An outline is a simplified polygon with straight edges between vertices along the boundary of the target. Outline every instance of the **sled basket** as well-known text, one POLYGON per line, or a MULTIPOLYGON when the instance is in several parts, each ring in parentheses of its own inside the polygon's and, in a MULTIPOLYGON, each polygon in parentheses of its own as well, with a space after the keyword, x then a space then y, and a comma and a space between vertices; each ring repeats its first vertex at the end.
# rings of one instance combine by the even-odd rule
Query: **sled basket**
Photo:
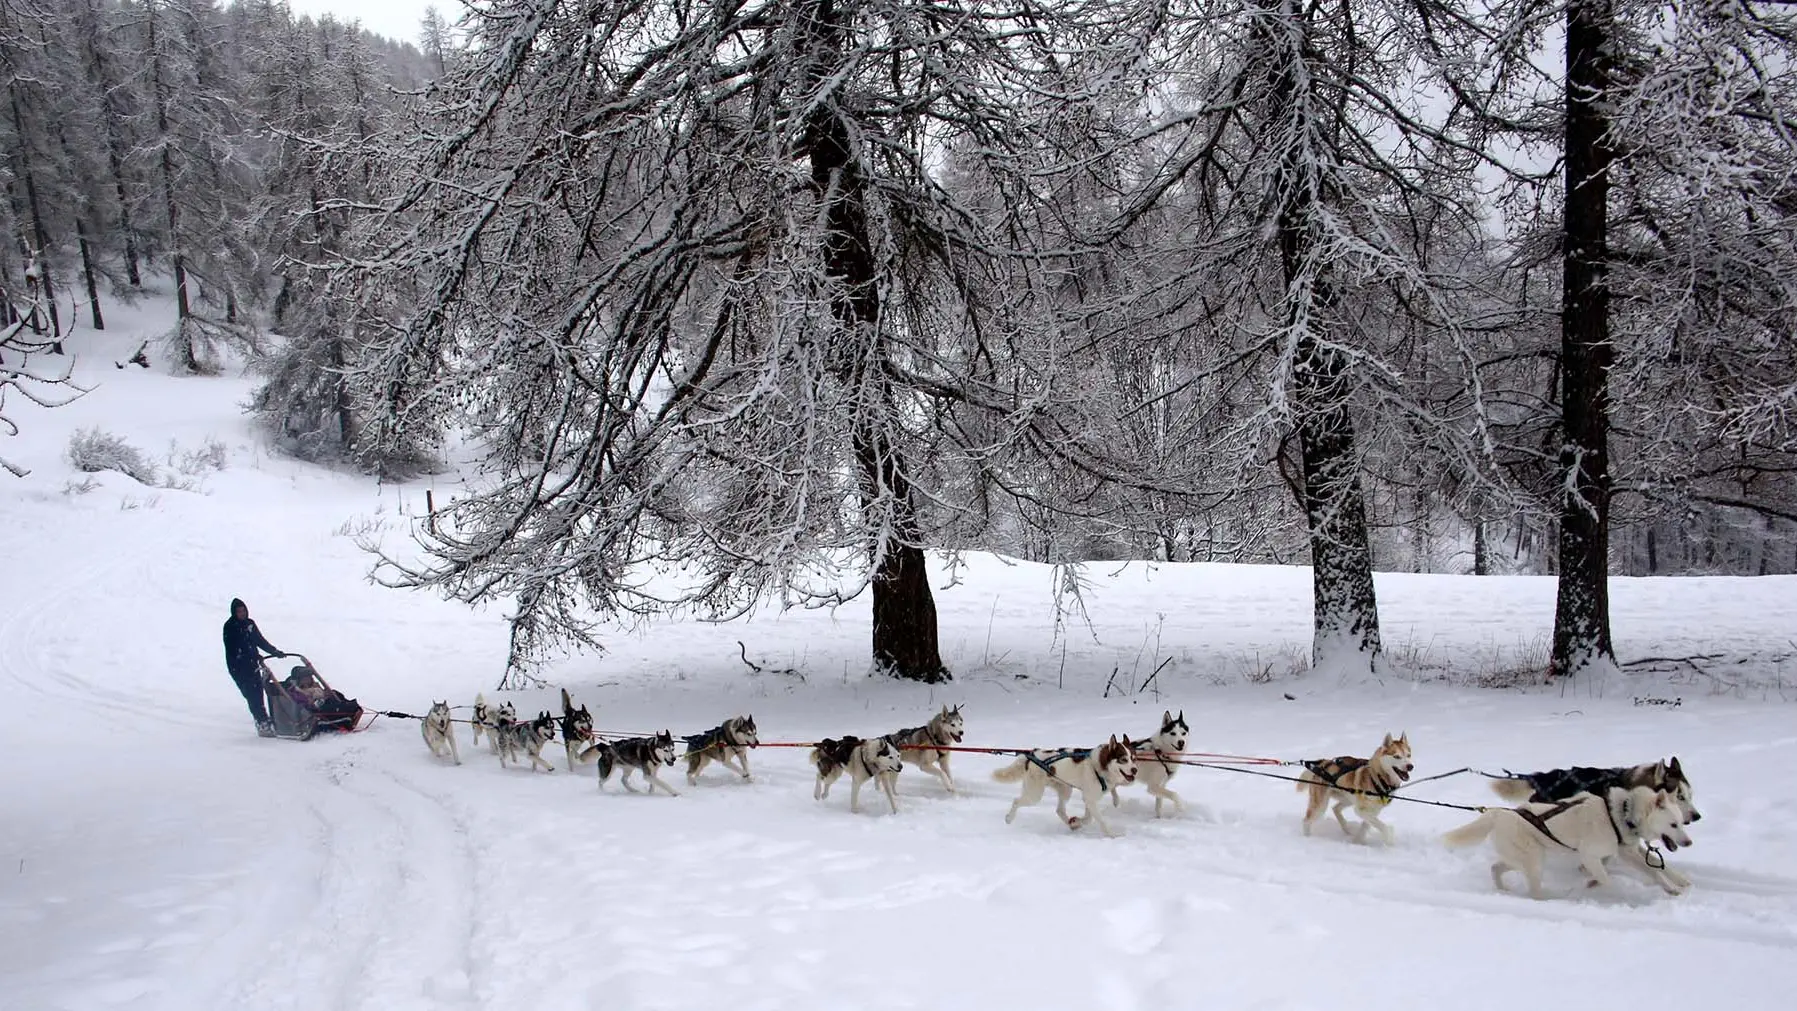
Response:
POLYGON ((307 741, 320 732, 348 733, 356 730, 364 712, 358 702, 333 689, 305 656, 296 654, 301 663, 292 668, 286 680, 278 679, 263 665, 263 685, 276 736, 307 741))

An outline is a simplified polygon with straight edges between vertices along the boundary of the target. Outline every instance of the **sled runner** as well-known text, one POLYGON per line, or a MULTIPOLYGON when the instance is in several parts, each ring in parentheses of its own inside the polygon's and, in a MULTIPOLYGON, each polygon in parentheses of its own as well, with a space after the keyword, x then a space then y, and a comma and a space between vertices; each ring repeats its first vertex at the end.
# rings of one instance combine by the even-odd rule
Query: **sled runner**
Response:
POLYGON ((330 687, 305 656, 296 654, 302 663, 292 668, 286 680, 277 679, 264 663, 263 668, 263 686, 276 736, 289 739, 308 740, 320 732, 351 732, 356 730, 364 711, 357 701, 330 687))

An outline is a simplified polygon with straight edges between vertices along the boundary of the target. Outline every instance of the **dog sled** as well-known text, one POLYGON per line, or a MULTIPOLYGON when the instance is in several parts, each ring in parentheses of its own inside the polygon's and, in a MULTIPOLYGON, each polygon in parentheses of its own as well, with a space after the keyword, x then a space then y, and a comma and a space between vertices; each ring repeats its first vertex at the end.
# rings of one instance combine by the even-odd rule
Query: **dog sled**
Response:
POLYGON ((364 712, 357 700, 348 698, 330 686, 305 656, 296 654, 302 663, 292 668, 285 681, 278 678, 263 664, 263 683, 268 711, 277 737, 299 740, 309 740, 320 732, 351 732, 357 729, 364 712))

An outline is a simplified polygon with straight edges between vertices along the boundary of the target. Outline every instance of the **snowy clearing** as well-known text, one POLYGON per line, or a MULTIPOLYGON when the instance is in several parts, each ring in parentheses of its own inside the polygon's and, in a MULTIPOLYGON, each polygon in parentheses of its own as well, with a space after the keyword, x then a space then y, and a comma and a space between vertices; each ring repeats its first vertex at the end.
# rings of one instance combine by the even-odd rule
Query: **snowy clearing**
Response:
MULTIPOLYGON (((954 581, 935 565, 945 656, 958 680, 935 689, 866 678, 867 606, 759 616, 730 626, 658 621, 615 635, 609 656, 568 660, 553 673, 607 730, 696 732, 752 712, 766 742, 885 732, 924 721, 942 703, 964 703, 969 746, 1093 746, 1112 733, 1151 733, 1163 708, 1184 709, 1196 749, 1290 758, 1369 752, 1385 731, 1408 731, 1421 777, 1467 765, 1521 770, 1681 757, 1697 786, 1696 849, 1671 857, 1695 887, 1674 899, 1625 872, 1613 887, 1545 903, 1492 891, 1486 849, 1450 853, 1435 838, 1470 814, 1394 804, 1395 848, 1350 845, 1330 823, 1303 838, 1291 784, 1197 768, 1178 773, 1187 815, 1158 821, 1141 789, 1126 790, 1117 840, 1064 829, 1045 804, 1002 823, 1012 790, 991 781, 998 757, 955 755, 956 798, 907 764, 894 817, 876 797, 851 816, 845 782, 816 804, 803 749, 759 749, 752 784, 714 766, 678 799, 596 791, 593 775, 505 770, 459 726, 462 768, 431 759, 413 722, 379 719, 366 732, 299 743, 257 739, 220 659, 219 630, 229 598, 242 595, 273 643, 309 655, 334 684, 372 708, 422 712, 435 697, 465 706, 495 682, 505 650, 503 615, 369 586, 355 532, 403 533, 430 482, 396 488, 268 456, 239 410, 251 379, 183 379, 110 364, 160 324, 148 311, 72 340, 95 393, 57 412, 21 411, 25 432, 5 448, 32 476, 0 482, 5 551, 0 680, 17 715, 1 738, 0 989, 7 1009, 580 1007, 1189 1008, 1698 1006, 1725 997, 1734 1008, 1785 1008, 1797 979, 1797 825, 1781 772, 1797 763, 1791 660, 1797 579, 1615 580, 1613 602, 1621 658, 1722 654, 1743 659, 1738 679, 1651 675, 1601 697, 1457 687, 1540 647, 1554 601, 1550 579, 1380 575, 1380 605, 1393 657, 1437 679, 1345 686, 1291 674, 1309 638, 1309 573, 1299 568, 1093 564, 1087 571, 1089 627, 1073 616, 1057 638, 1050 570, 973 555, 954 581), (198 491, 146 487, 119 473, 78 474, 61 455, 73 431, 96 425, 125 437, 160 463, 219 439, 227 465, 198 473, 198 491), (750 673, 736 642, 759 664, 804 674, 750 673), (1633 703, 1648 695, 1680 699, 1677 708, 1633 703)), ((1494 800, 1481 779, 1463 776, 1417 787, 1418 796, 1473 805, 1494 800)), ((523 714, 560 707, 548 689, 509 695, 523 714)), ((1579 884, 1563 865, 1549 887, 1579 884)))

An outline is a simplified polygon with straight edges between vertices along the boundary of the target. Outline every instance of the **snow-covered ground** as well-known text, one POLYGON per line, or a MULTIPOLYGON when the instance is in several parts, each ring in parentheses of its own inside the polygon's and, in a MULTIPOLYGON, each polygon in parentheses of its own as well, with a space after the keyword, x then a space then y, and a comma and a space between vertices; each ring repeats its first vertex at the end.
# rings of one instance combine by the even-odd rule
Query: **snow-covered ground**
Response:
MULTIPOLYGON (((0 1008, 659 1008, 1178 1009, 1588 1007, 1788 1008, 1797 983, 1797 828, 1785 771, 1797 766, 1790 641, 1797 621, 1797 580, 1616 580, 1612 594, 1622 658, 1719 654, 1744 660, 1728 678, 1652 676, 1601 696, 1452 686, 1536 658, 1553 609, 1550 580, 1381 575, 1380 604, 1393 656, 1426 676, 1351 687, 1293 674, 1309 634, 1306 570, 1200 565, 1090 566, 1085 608, 1056 634, 1050 570, 976 555, 954 576, 936 566, 945 655, 958 680, 938 689, 867 678, 867 600, 833 611, 769 613, 727 627, 666 620, 615 634, 607 657, 569 660, 552 673, 611 730, 698 732, 733 714, 753 713, 767 742, 913 726, 944 702, 965 704, 969 746, 1077 746, 1154 729, 1162 708, 1184 709, 1197 749, 1291 758, 1368 751, 1385 731, 1408 731, 1423 776, 1452 769, 1636 763, 1677 753, 1698 785, 1697 848, 1671 858, 1696 884, 1676 899, 1635 878, 1547 903, 1492 891, 1486 851, 1448 852, 1435 838, 1471 815, 1419 805, 1393 805, 1396 847, 1353 846, 1331 826, 1300 836, 1301 799, 1286 782, 1187 768, 1173 781, 1193 810, 1158 822, 1140 791, 1127 792, 1115 840, 1062 828, 1046 804, 1003 824, 1012 789, 990 781, 998 758, 957 755, 957 798, 907 767, 895 817, 877 800, 851 816, 845 783, 818 805, 803 749, 759 749, 752 784, 715 769, 678 799, 597 792, 592 776, 506 770, 461 734, 462 767, 432 760, 412 722, 380 719, 367 732, 300 743, 258 739, 222 666, 219 632, 230 597, 242 596, 276 645, 308 654, 333 682, 371 707, 421 711, 436 697, 464 705, 495 682, 504 651, 503 615, 371 586, 354 533, 403 536, 430 482, 397 488, 272 457, 240 411, 250 379, 187 379, 111 365, 164 320, 152 304, 70 341, 96 391, 63 410, 17 412, 26 430, 3 450, 34 473, 0 480, 0 683, 8 708, 0 755, 0 1008), (62 453, 72 430, 99 424, 161 458, 222 440, 228 459, 194 490, 150 489, 110 472, 84 493, 62 453), (738 658, 738 639, 770 673, 752 674, 738 658), (1633 704, 1644 695, 1680 698, 1677 708, 1633 704)), ((1418 786, 1416 796, 1476 804, 1492 799, 1483 780, 1464 776, 1418 786)), ((558 707, 547 690, 513 695, 521 711, 558 707)), ((1576 876, 1562 867, 1549 885, 1572 890, 1576 876)))

